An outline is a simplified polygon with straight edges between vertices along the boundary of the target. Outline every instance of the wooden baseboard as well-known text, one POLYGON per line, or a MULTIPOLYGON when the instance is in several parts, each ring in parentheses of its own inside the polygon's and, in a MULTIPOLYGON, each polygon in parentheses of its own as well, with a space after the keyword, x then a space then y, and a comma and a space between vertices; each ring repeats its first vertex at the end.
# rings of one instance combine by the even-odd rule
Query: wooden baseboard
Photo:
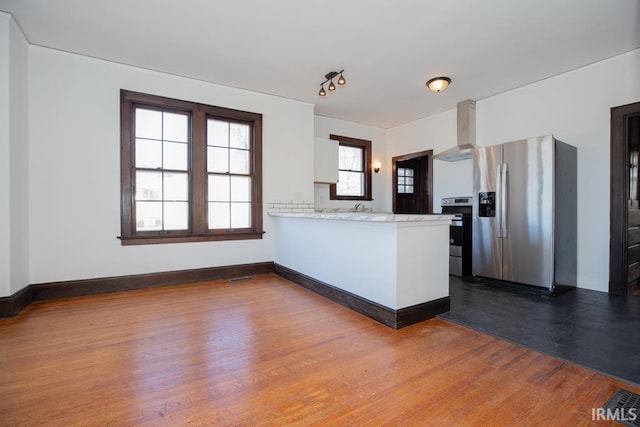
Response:
POLYGON ((395 329, 399 329, 434 317, 450 310, 450 298, 446 297, 397 310, 391 309, 382 305, 315 279, 276 263, 274 267, 275 273, 295 283, 353 310, 395 329))
POLYGON ((32 286, 29 285, 10 296, 0 298, 0 318, 15 316, 32 302, 32 286))
POLYGON ((32 284, 19 291, 12 296, 0 298, 0 317, 10 317, 17 314, 32 302, 123 291, 176 285, 260 274, 274 273, 274 262, 268 262, 258 263, 175 271, 155 273, 91 279, 32 284))
POLYGON ((231 278, 256 274, 266 274, 274 271, 274 262, 269 262, 249 264, 206 268, 124 276, 37 284, 33 284, 33 301, 39 301, 71 297, 149 288, 231 278))
POLYGON ((359 296, 340 289, 273 262, 258 263, 166 272, 69 281, 32 284, 10 296, 0 298, 0 318, 14 316, 32 302, 123 291, 168 286, 262 274, 275 273, 295 283, 313 291, 331 300, 393 328, 397 329, 432 318, 449 310, 451 300, 447 297, 405 308, 394 310, 359 296))

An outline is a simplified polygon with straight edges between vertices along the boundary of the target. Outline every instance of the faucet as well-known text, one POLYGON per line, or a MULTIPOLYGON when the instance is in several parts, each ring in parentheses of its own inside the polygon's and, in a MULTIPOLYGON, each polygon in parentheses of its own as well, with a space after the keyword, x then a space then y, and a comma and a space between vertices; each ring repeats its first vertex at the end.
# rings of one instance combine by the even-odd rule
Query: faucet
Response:
POLYGON ((360 203, 356 203, 354 209, 353 207, 354 212, 358 212, 358 209, 362 207, 363 212, 364 210, 364 204, 360 203))

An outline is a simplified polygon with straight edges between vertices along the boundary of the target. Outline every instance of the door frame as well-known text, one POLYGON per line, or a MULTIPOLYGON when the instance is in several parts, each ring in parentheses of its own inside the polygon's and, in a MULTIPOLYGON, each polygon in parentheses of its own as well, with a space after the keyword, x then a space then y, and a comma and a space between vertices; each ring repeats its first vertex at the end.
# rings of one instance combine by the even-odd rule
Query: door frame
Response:
POLYGON ((628 265, 627 250, 628 206, 629 184, 629 153, 627 129, 627 121, 630 116, 640 115, 640 102, 611 108, 610 175, 610 241, 609 264, 609 293, 622 295, 626 295, 628 290, 627 275, 628 265))
POLYGON ((397 192, 397 162, 419 158, 423 158, 423 166, 426 166, 427 174, 422 174, 421 179, 424 179, 424 187, 427 191, 426 206, 423 202, 423 207, 426 207, 427 213, 433 213, 433 149, 409 154, 392 157, 392 210, 395 214, 397 208, 396 204, 397 192))

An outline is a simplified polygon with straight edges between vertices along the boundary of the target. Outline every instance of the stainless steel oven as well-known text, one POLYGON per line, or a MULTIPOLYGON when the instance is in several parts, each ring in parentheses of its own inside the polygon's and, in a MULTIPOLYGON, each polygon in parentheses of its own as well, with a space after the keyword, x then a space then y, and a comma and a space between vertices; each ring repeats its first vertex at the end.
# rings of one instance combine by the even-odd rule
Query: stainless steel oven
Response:
POLYGON ((451 214, 456 215, 450 227, 449 266, 449 271, 450 275, 461 276, 467 276, 471 275, 472 266, 471 253, 472 247, 471 243, 472 233, 472 217, 473 197, 452 197, 442 199, 441 207, 443 214, 451 214))

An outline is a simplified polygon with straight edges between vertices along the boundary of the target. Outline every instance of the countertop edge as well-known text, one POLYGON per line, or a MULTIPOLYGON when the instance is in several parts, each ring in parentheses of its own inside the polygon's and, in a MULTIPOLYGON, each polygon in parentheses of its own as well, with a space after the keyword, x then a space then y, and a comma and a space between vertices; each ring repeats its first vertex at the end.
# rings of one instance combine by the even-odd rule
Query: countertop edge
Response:
POLYGON ((449 224, 455 216, 446 214, 408 214, 374 213, 300 213, 275 212, 269 212, 268 215, 274 217, 309 219, 359 222, 378 223, 425 223, 444 222, 449 224))

